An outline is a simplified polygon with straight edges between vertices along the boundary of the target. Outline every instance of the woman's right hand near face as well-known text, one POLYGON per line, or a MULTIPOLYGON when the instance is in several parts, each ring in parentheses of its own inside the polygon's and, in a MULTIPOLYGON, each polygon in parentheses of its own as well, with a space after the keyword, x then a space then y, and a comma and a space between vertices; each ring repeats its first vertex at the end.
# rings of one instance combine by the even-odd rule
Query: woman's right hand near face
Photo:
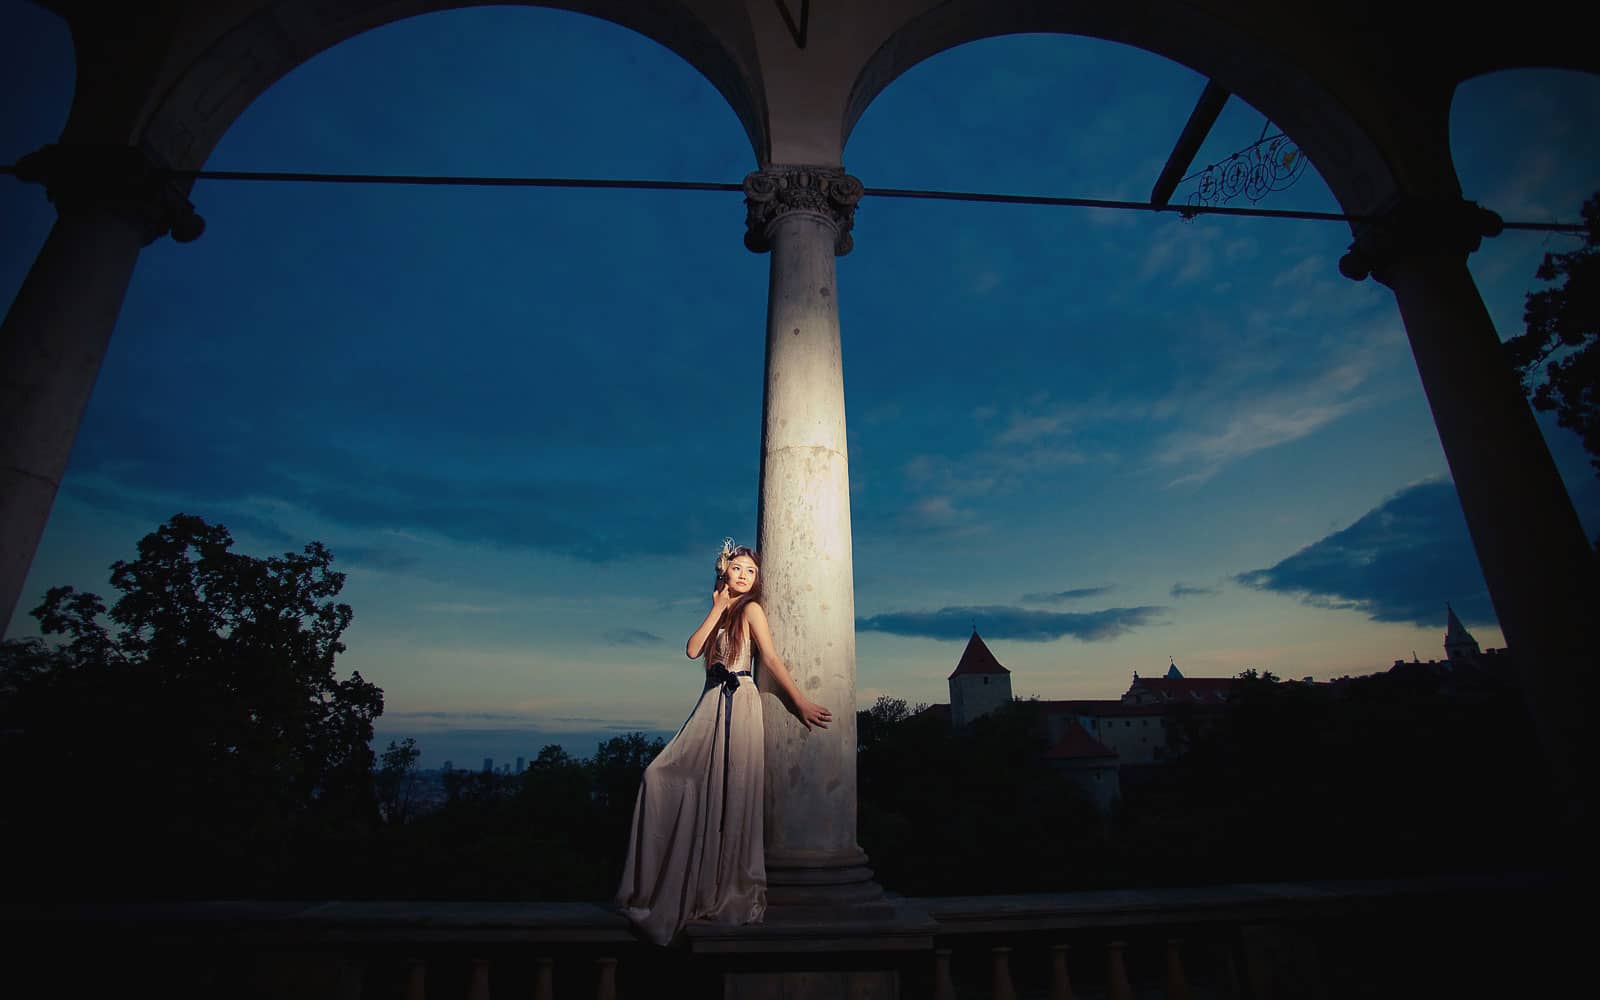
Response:
POLYGON ((723 584, 714 591, 712 602, 712 609, 719 613, 727 608, 731 599, 729 595, 727 584, 723 584))

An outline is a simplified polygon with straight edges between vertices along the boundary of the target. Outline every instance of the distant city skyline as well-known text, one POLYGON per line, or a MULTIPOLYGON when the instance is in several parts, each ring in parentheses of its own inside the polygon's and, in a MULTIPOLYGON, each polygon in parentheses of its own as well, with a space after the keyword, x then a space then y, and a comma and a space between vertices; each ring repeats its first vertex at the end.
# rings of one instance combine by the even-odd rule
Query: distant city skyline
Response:
MULTIPOLYGON (((856 213, 853 253, 838 260, 854 528, 859 708, 883 695, 934 703, 974 623, 1018 678, 1018 697, 1104 697, 1174 659, 1189 676, 1229 676, 1249 667, 1317 679, 1381 670, 1398 657, 1437 655, 1447 600, 1485 646, 1503 646, 1391 293, 1338 275, 1349 227, 1328 223, 874 199, 873 186, 1144 199, 1206 81, 1193 71, 1141 50, 1081 37, 1021 35, 967 44, 916 65, 864 110, 843 162, 870 190, 856 213)), ((400 188, 198 181, 191 196, 209 226, 192 245, 161 240, 144 250, 9 637, 37 634, 28 612, 50 586, 67 584, 111 598, 107 568, 176 511, 228 525, 240 551, 263 555, 325 542, 356 614, 339 663, 385 689, 378 741, 416 737, 426 766, 533 756, 548 742, 585 757, 609 734, 675 732, 699 690, 681 643, 705 611, 710 563, 723 535, 754 543, 767 259, 743 249, 743 204, 735 193, 400 188)), ((246 110, 207 163, 211 169, 736 180, 755 167, 743 130, 714 87, 673 54, 622 27, 558 10, 487 7, 426 14, 359 35, 289 73, 246 110)), ((1512 220, 1571 221, 1600 183, 1600 79, 1576 72, 1516 69, 1469 80, 1458 89, 1448 126, 1464 195, 1512 220)), ((0 2, 0 76, 12 98, 0 120, 0 159, 10 162, 58 137, 73 93, 72 49, 64 21, 35 5, 0 2)), ((1542 254, 1578 245, 1569 237, 1511 232, 1489 240, 1468 261, 1502 338, 1515 333, 1542 254)), ((55 216, 40 187, 0 181, 0 302, 11 303, 55 216)), ((1575 436, 1538 416, 1588 534, 1600 535, 1600 487, 1575 436)), ((1250 144, 1270 123, 1235 97, 1195 160, 1197 168, 1250 144)), ((1313 167, 1262 207, 1339 211, 1313 167)))

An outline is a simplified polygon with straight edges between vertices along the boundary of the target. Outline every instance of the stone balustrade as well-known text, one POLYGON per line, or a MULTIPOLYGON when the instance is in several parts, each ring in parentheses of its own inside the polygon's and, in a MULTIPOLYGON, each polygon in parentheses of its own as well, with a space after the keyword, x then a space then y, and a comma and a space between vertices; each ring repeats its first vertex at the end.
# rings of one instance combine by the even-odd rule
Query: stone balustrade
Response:
POLYGON ((7 903, 0 906, 0 932, 12 948, 0 984, 8 995, 107 996, 155 991, 163 996, 439 1000, 766 996, 750 973, 815 960, 817 967, 882 967, 899 997, 941 1000, 1110 1000, 1443 995, 1535 995, 1541 971, 1561 968, 1539 957, 1563 946, 1560 897, 1570 891, 1560 879, 1541 874, 1357 881, 1315 882, 890 900, 903 914, 919 914, 925 948, 903 935, 874 952, 872 928, 852 927, 848 946, 815 920, 787 931, 772 922, 751 933, 744 949, 737 934, 690 935, 684 947, 661 949, 637 941, 623 919, 600 904, 577 903, 365 901, 343 902, 242 901, 100 904, 7 903))

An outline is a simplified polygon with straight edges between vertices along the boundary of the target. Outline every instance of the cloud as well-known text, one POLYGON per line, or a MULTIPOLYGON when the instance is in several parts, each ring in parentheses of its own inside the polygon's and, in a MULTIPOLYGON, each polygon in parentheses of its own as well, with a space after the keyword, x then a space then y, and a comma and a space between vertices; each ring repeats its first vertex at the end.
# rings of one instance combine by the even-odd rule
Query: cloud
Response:
POLYGON ((498 606, 488 606, 454 602, 430 603, 420 608, 425 612, 448 614, 488 615, 501 613, 504 609, 498 606))
POLYGON ((367 568, 385 572, 395 573, 404 572, 416 568, 420 562, 418 558, 381 547, 367 546, 349 546, 341 545, 333 549, 335 564, 342 567, 367 568))
POLYGON ((1206 482, 1226 465, 1261 451, 1304 438, 1372 402, 1373 394, 1366 383, 1380 365, 1383 355, 1378 345, 1385 333, 1368 332, 1356 349, 1321 368, 1311 378, 1289 379, 1267 367, 1265 371, 1253 370, 1256 362, 1247 361, 1236 371, 1224 373, 1217 384, 1196 394, 1216 412, 1186 422, 1163 438, 1152 459, 1159 466, 1189 466, 1193 470, 1172 479, 1167 486, 1206 482), (1244 385, 1264 375, 1286 383, 1270 391, 1242 391, 1244 385))
POLYGON ((1095 587, 1077 588, 1056 592, 1047 592, 1026 594, 1021 597, 1023 603, 1048 604, 1062 603, 1103 594, 1111 590, 1112 586, 1099 586, 1095 587))
POLYGON ((1193 596, 1206 596, 1213 595, 1219 592, 1220 588, 1216 586, 1208 586, 1188 585, 1180 582, 1174 584, 1170 591, 1172 598, 1177 599, 1193 596))
POLYGON ((1278 398, 1255 405, 1245 405, 1233 413, 1221 426, 1202 432, 1180 431, 1169 436, 1164 447, 1155 457, 1161 465, 1199 463, 1200 468, 1170 481, 1169 486, 1208 481, 1225 465, 1259 451, 1304 438, 1357 408, 1363 402, 1360 398, 1316 401, 1300 401, 1278 398))
POLYGON ((1146 253, 1140 269, 1140 280, 1147 281, 1160 275, 1166 277, 1169 284, 1174 286, 1200 280, 1210 275, 1216 256, 1215 242, 1219 237, 1220 229, 1185 226, 1170 228, 1152 241, 1150 248, 1146 253))
MULTIPOLYGON (((681 555, 691 539, 708 535, 702 525, 748 521, 754 497, 724 498, 691 488, 660 497, 660 503, 639 504, 633 491, 618 489, 613 481, 624 471, 647 483, 669 478, 657 461, 647 458, 591 463, 588 468, 533 459, 488 463, 490 471, 468 480, 448 468, 388 460, 374 453, 340 446, 305 428, 226 427, 197 424, 170 425, 167 416, 132 410, 80 439, 64 491, 84 504, 159 524, 180 509, 283 545, 290 536, 275 523, 247 511, 265 502, 275 513, 307 513, 346 528, 422 534, 462 543, 537 550, 597 563, 644 555, 681 555)), ((355 545, 336 552, 353 564, 397 572, 411 565, 404 556, 355 545)))
POLYGON ((620 646, 628 646, 649 645, 663 642, 663 637, 647 631, 633 628, 618 628, 605 632, 603 638, 609 645, 620 646))
POLYGON ((1407 622, 1423 627, 1443 627, 1447 600, 1465 624, 1496 624, 1496 620, 1453 484, 1447 480, 1429 480, 1408 487, 1389 497, 1346 528, 1334 532, 1272 566, 1237 574, 1236 581, 1255 589, 1294 596, 1311 606, 1357 610, 1380 622, 1407 622))
POLYGON ((226 526, 231 534, 236 532, 250 535, 274 545, 297 545, 293 537, 271 520, 214 500, 186 501, 165 500, 134 492, 127 492, 74 478, 63 483, 62 492, 66 497, 93 509, 125 515, 147 523, 151 531, 181 512, 200 517, 211 524, 226 526))
POLYGON ((1006 606, 945 607, 933 612, 891 612, 857 619, 857 630, 880 632, 897 635, 956 640, 966 639, 974 626, 987 638, 1045 642, 1069 636, 1086 641, 1107 640, 1150 624, 1168 609, 1155 606, 1115 608, 1083 613, 1053 612, 1006 606))
POLYGON ((1061 416, 1029 415, 1014 413, 1008 427, 993 438, 993 443, 999 445, 1022 443, 1057 434, 1062 430, 1062 420, 1061 416))

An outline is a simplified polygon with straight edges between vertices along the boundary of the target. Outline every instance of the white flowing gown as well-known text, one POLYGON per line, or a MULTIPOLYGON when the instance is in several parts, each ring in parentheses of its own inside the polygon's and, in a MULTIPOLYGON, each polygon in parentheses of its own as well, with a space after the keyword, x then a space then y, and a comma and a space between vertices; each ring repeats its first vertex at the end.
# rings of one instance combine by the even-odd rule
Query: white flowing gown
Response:
MULTIPOLYGON (((628 852, 616 900, 625 916, 651 941, 665 946, 689 920, 738 924, 760 922, 767 906, 763 837, 764 741, 761 698, 750 673, 750 641, 747 636, 737 662, 727 664, 728 676, 708 670, 705 687, 689 719, 646 770, 637 795, 628 852)), ((718 652, 726 650, 721 629, 714 638, 718 652)))

